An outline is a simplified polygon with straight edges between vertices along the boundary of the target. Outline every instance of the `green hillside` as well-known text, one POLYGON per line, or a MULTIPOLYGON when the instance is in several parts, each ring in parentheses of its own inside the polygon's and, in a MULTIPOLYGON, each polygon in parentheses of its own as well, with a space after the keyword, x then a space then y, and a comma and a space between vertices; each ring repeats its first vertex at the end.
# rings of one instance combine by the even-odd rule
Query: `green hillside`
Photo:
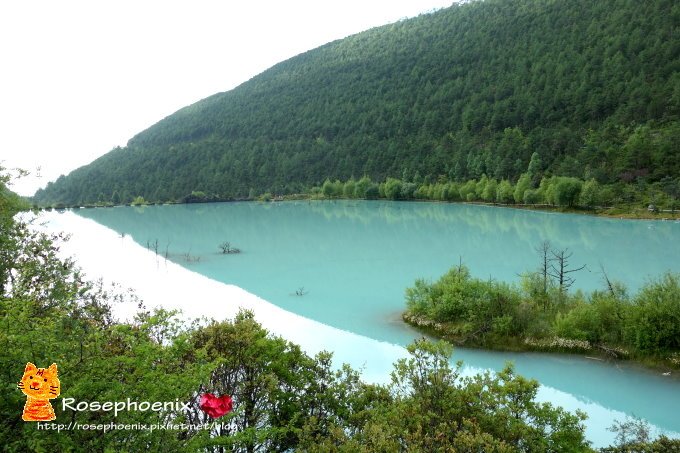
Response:
POLYGON ((245 197, 266 192, 281 194, 301 192, 330 178, 345 180, 367 175, 375 181, 387 178, 463 181, 486 176, 514 181, 526 170, 533 152, 540 156, 541 174, 594 178, 600 183, 655 181, 680 176, 680 3, 670 0, 486 0, 471 2, 374 29, 320 47, 278 64, 231 91, 217 94, 182 109, 132 138, 126 147, 116 149, 36 192, 34 202, 76 204, 103 201, 128 202, 138 195, 150 201, 176 200, 198 190, 222 199, 245 197))

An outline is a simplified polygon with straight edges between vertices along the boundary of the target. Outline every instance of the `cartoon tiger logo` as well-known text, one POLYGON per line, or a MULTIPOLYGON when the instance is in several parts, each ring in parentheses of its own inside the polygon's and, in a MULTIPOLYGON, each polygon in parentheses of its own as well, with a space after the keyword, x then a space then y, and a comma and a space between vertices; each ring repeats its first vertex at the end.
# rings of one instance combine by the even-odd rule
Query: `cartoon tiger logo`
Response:
POLYGON ((58 373, 57 366, 54 362, 49 368, 39 368, 29 361, 26 366, 23 377, 18 384, 19 389, 28 397, 24 407, 22 418, 25 421, 48 421, 55 420, 56 416, 53 408, 49 400, 59 397, 60 391, 60 382, 58 378, 58 373))

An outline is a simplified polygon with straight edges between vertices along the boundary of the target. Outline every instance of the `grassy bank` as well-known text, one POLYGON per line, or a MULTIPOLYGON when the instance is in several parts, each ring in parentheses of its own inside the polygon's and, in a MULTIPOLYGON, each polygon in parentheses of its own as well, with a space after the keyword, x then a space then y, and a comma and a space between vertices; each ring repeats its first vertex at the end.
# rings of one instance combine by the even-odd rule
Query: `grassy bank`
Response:
POLYGON ((407 311, 403 315, 404 321, 428 333, 457 345, 508 351, 534 351, 578 354, 600 360, 630 360, 668 373, 680 368, 680 274, 666 274, 646 284, 637 294, 630 296, 623 285, 608 281, 606 289, 589 293, 568 291, 569 267, 562 268, 563 275, 554 275, 553 271, 561 266, 553 261, 561 254, 543 246, 544 272, 525 273, 519 286, 473 278, 465 266, 456 266, 434 283, 418 280, 406 292, 407 311))
POLYGON ((470 338, 460 334, 459 326, 454 323, 436 323, 430 319, 414 315, 414 314, 406 310, 402 315, 403 321, 429 336, 445 340, 455 345, 473 349, 483 349, 507 352, 540 352, 573 354, 597 361, 628 361, 664 373, 670 372, 674 375, 680 372, 680 353, 656 356, 649 356, 634 354, 623 348, 591 343, 586 341, 556 337, 543 339, 523 338, 518 336, 491 338, 470 338))

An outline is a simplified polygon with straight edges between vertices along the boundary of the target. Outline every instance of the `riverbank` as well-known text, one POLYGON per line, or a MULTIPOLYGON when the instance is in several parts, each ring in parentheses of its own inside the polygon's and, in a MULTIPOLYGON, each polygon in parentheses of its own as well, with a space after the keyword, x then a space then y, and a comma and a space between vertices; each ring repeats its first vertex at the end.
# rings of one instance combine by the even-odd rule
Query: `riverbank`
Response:
POLYGON ((639 220, 675 221, 680 219, 680 210, 671 211, 667 210, 659 211, 655 211, 645 208, 636 206, 618 207, 614 206, 610 207, 586 208, 574 208, 545 205, 504 204, 477 202, 471 202, 471 204, 477 204, 489 206, 494 206, 536 211, 552 212, 570 214, 587 215, 617 219, 639 220))
MULTIPOLYGON (((504 204, 492 202, 472 201, 467 202, 463 201, 450 201, 419 199, 414 199, 410 200, 400 200, 418 203, 438 203, 471 205, 475 205, 516 209, 533 211, 585 215, 618 219, 639 220, 675 221, 680 219, 680 210, 671 211, 667 210, 661 210, 651 211, 647 208, 636 206, 616 207, 618 206, 590 208, 567 207, 542 204, 504 204)), ((265 201, 289 201, 310 200, 321 201, 344 200, 354 200, 354 198, 348 198, 340 197, 331 199, 312 195, 296 194, 297 195, 284 196, 265 201)), ((395 201, 384 198, 378 198, 375 200, 390 201, 395 201)), ((255 199, 251 201, 264 201, 266 200, 255 199)))
POLYGON ((680 353, 657 356, 647 356, 636 354, 624 348, 599 344, 593 344, 586 340, 579 340, 557 337, 539 339, 527 337, 512 336, 508 337, 486 337, 482 339, 460 334, 457 326, 453 323, 441 323, 404 311, 402 315, 402 321, 429 336, 444 340, 456 346, 468 348, 504 352, 532 352, 553 353, 577 355, 592 360, 614 363, 619 362, 630 362, 674 379, 680 379, 680 353))
MULTIPOLYGON (((489 203, 481 201, 450 201, 418 199, 402 200, 417 203, 439 203, 488 206, 502 208, 521 209, 529 211, 554 212, 561 214, 576 214, 610 218, 614 219, 671 221, 680 220, 680 210, 668 210, 656 211, 637 206, 614 206, 591 208, 584 208, 548 205, 544 204, 515 204, 489 203)), ((259 199, 246 200, 268 202, 309 200, 322 201, 345 200, 355 200, 355 198, 346 198, 342 197, 328 198, 303 194, 295 194, 265 200, 259 199)), ((395 201, 384 198, 376 198, 376 200, 395 201)))
MULTIPOLYGON (((661 211, 651 211, 638 207, 627 209, 616 207, 589 209, 570 208, 546 205, 530 205, 487 203, 479 201, 443 201, 421 200, 408 200, 413 203, 439 203, 488 206, 502 208, 520 209, 528 211, 551 212, 562 214, 575 214, 616 219, 635 220, 680 221, 680 209, 673 212, 661 211)), ((282 196, 266 200, 255 198, 248 198, 200 202, 201 203, 226 203, 249 202, 255 201, 265 203, 273 203, 285 201, 323 201, 346 200, 356 200, 352 198, 335 198, 331 199, 302 194, 282 196)), ((173 201, 160 203, 126 204, 115 205, 111 204, 101 205, 42 207, 37 209, 46 211, 72 209, 113 208, 123 206, 136 206, 140 207, 147 206, 185 204, 193 204, 198 202, 190 203, 173 201)), ((376 200, 389 201, 383 198, 379 198, 376 200)))
POLYGON ((504 206, 523 209, 564 213, 588 215, 618 219, 671 221, 680 220, 680 210, 671 211, 669 210, 650 210, 646 208, 636 206, 618 207, 614 206, 610 207, 601 207, 588 209, 584 208, 572 208, 552 206, 512 205, 506 205, 504 206))
MULTIPOLYGON (((458 204, 466 205, 468 204, 495 207, 499 207, 534 211, 595 216, 616 219, 639 220, 674 221, 680 221, 680 210, 671 211, 653 211, 639 206, 586 208, 574 208, 546 205, 516 204, 504 204, 476 201, 467 202, 459 201, 447 201, 419 199, 403 200, 405 201, 416 202, 458 204)), ((136 204, 129 203, 116 205, 112 204, 97 204, 78 206, 68 206, 62 205, 58 206, 38 207, 36 209, 48 211, 54 210, 75 209, 110 208, 122 206, 143 206, 210 203, 253 202, 312 201, 356 200, 356 198, 345 198, 341 197, 331 198, 320 197, 316 195, 304 194, 294 194, 282 196, 218 200, 185 202, 174 201, 162 202, 148 202, 136 204)), ((375 200, 390 201, 384 198, 378 198, 375 200)))
MULTIPOLYGON (((426 203, 439 203, 490 206, 535 211, 586 215, 619 219, 671 221, 680 220, 680 210, 651 210, 647 207, 635 206, 615 206, 586 208, 557 206, 545 204, 506 204, 493 202, 473 201, 460 201, 417 199, 403 200, 404 201, 426 203)), ((263 199, 259 198, 237 201, 254 201, 267 202, 313 200, 318 201, 347 200, 356 200, 356 198, 344 197, 328 198, 316 195, 304 194, 295 194, 263 199)), ((380 197, 375 200, 390 201, 395 201, 380 197)))

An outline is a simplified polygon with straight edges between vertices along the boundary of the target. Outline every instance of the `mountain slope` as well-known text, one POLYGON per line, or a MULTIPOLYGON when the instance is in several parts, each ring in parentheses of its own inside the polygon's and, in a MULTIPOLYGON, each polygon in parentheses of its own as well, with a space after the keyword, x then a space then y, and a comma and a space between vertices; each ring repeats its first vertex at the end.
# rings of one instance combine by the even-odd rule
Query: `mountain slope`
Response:
POLYGON ((328 44, 280 63, 229 92, 217 94, 179 111, 132 138, 125 148, 117 149, 49 185, 35 194, 35 202, 71 204, 116 199, 127 201, 138 194, 151 201, 176 199, 198 190, 226 198, 270 191, 277 193, 296 192, 326 179, 368 175, 377 180, 389 176, 412 178, 414 174, 460 180, 486 175, 514 180, 527 166, 532 152, 539 152, 545 172, 569 176, 594 177, 603 182, 641 178, 655 180, 680 174, 680 40, 677 35, 680 6, 671 0, 633 1, 486 0, 468 3, 375 29, 328 44))

